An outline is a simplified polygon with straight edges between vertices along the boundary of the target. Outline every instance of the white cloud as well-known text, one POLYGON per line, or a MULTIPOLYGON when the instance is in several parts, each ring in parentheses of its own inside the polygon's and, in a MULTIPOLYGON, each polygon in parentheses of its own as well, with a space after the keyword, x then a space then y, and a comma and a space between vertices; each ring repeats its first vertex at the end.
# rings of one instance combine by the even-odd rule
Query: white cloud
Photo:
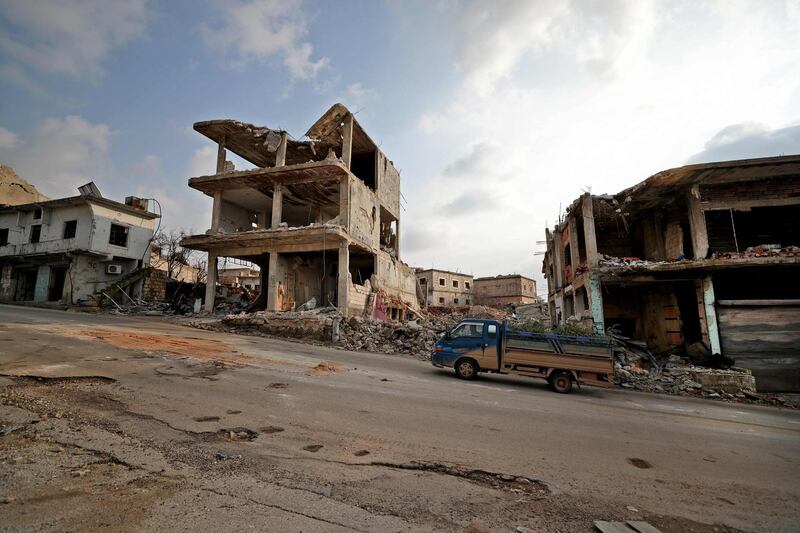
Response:
MULTIPOLYGON (((509 2, 490 4, 463 2, 447 14, 461 77, 450 94, 438 99, 447 105, 420 111, 415 150, 434 162, 423 176, 408 168, 413 181, 403 180, 408 209, 403 219, 413 221, 415 234, 404 258, 412 263, 464 269, 482 275, 518 270, 541 279, 541 260, 533 255, 547 225, 552 226, 561 211, 587 188, 598 194, 616 192, 661 170, 681 165, 725 124, 739 124, 753 118, 773 124, 800 117, 800 34, 781 7, 747 0, 738 3, 652 2, 602 2, 573 0, 569 2, 509 2), (458 208, 471 201, 473 209, 458 208)), ((707 146, 701 157, 725 159, 728 153, 769 155, 796 152, 795 130, 746 125, 726 130, 707 146)))
POLYGON ((95 75, 99 73, 100 64, 113 48, 126 43, 142 35, 148 18, 146 0, 127 0, 123 2, 109 2, 102 0, 40 0, 29 2, 10 0, 0 0, 0 12, 16 31, 0 33, 0 51, 17 64, 44 72, 73 75, 95 75))
POLYGON ((152 154, 148 154, 141 160, 131 166, 131 177, 135 179, 141 177, 154 177, 159 175, 161 171, 161 159, 159 156, 152 154))
POLYGON ((77 194, 77 187, 90 181, 95 180, 103 191, 103 182, 114 174, 109 154, 111 132, 108 126, 102 123, 94 124, 78 116, 68 116, 64 118, 52 118, 47 120, 30 135, 18 138, 15 148, 7 147, 0 150, 0 156, 14 168, 19 175, 36 185, 39 190, 50 197, 69 196, 77 194))
POLYGON ((511 76, 526 56, 533 54, 556 53, 562 56, 561 61, 575 61, 587 70, 603 76, 614 76, 617 70, 637 61, 637 56, 652 34, 654 10, 651 0, 612 0, 548 0, 537 2, 522 0, 488 3, 477 0, 467 0, 458 3, 458 14, 455 18, 459 67, 472 88, 484 94, 490 92, 500 80, 511 76))
POLYGON ((746 122, 727 126, 714 135, 705 145, 705 149, 688 160, 692 163, 710 162, 715 161, 800 154, 800 124, 777 129, 772 129, 766 125, 754 122, 746 122))
POLYGON ((234 50, 242 62, 250 60, 267 60, 278 56, 288 70, 292 79, 312 79, 328 62, 327 58, 312 59, 313 47, 306 39, 308 34, 308 25, 301 0, 228 0, 220 4, 224 21, 220 27, 204 27, 204 34, 208 45, 225 51, 234 50))
POLYGON ((212 146, 204 146, 204 147, 197 149, 190 160, 188 166, 188 175, 191 177, 202 176, 214 174, 216 170, 217 152, 216 148, 212 146))
POLYGON ((7 149, 15 147, 18 139, 17 135, 5 128, 0 127, 0 149, 7 149))

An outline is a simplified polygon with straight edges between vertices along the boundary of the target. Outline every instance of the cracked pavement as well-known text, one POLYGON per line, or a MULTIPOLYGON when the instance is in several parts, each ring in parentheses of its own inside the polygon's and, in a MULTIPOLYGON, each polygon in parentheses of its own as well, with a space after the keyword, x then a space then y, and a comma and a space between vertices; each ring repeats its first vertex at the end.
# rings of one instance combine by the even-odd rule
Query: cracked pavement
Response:
POLYGON ((793 530, 800 514, 800 412, 589 387, 568 396, 553 394, 539 381, 494 376, 467 383, 413 358, 344 351, 286 341, 194 330, 162 319, 119 317, 0 305, 0 427, 0 531, 113 530, 124 531, 269 530, 292 531, 512 531, 519 525, 543 531, 589 531, 594 520, 645 520, 665 531, 793 530))

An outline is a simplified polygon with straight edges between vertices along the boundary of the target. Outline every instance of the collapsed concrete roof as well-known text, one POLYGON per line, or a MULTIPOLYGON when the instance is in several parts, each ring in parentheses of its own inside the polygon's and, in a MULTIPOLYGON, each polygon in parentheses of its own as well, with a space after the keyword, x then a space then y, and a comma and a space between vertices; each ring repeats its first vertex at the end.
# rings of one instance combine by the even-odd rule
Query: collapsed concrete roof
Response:
POLYGON ((689 165, 662 171, 633 186, 613 196, 618 203, 634 204, 636 210, 648 209, 664 203, 667 199, 691 186, 712 183, 743 181, 761 178, 787 177, 800 175, 800 155, 736 160, 689 165))
MULTIPOLYGON (((195 130, 217 143, 221 143, 229 150, 248 161, 260 167, 274 166, 281 137, 286 131, 252 124, 230 119, 221 119, 197 122, 193 126, 195 130)), ((322 115, 306 133, 307 140, 287 139, 286 166, 324 160, 332 149, 337 157, 341 157, 342 127, 344 119, 350 112, 343 104, 337 103, 322 115)), ((375 150, 377 146, 354 118, 353 123, 353 153, 375 150)))

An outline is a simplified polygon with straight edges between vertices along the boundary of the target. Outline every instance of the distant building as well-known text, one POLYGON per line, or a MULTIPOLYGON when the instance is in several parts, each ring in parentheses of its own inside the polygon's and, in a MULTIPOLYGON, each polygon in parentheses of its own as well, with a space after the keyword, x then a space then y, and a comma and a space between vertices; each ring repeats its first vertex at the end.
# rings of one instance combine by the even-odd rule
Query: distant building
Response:
POLYGON ((521 275, 499 275, 501 276, 476 278, 474 282, 474 299, 476 304, 490 306, 502 306, 514 304, 524 304, 537 303, 539 300, 536 294, 536 281, 521 275))
POLYGON ((131 197, 124 204, 101 197, 94 184, 82 187, 82 195, 27 204, 0 207, 0 301, 49 301, 75 303, 89 300, 100 291, 124 279, 130 274, 142 267, 143 260, 147 261, 157 215, 146 210, 146 201, 131 197))
POLYGON ((472 286, 474 278, 470 275, 435 269, 419 270, 416 273, 418 282, 425 296, 426 306, 457 306, 472 305, 473 293, 472 286))
POLYGON ((259 270, 247 267, 237 267, 235 268, 224 268, 218 269, 218 276, 220 285, 235 288, 242 288, 254 291, 260 291, 261 285, 261 273, 259 270))

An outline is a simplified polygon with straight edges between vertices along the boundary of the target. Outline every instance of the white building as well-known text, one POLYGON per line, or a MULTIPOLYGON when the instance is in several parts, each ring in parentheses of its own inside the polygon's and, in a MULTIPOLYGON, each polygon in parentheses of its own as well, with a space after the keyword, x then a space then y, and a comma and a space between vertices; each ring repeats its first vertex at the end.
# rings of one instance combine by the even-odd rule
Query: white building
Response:
POLYGON ((57 301, 74 304, 91 300, 98 292, 123 279, 149 261, 150 242, 153 237, 157 215, 146 211, 146 202, 130 196, 125 204, 103 198, 93 185, 81 187, 85 195, 14 206, 0 206, 0 301, 57 301))

